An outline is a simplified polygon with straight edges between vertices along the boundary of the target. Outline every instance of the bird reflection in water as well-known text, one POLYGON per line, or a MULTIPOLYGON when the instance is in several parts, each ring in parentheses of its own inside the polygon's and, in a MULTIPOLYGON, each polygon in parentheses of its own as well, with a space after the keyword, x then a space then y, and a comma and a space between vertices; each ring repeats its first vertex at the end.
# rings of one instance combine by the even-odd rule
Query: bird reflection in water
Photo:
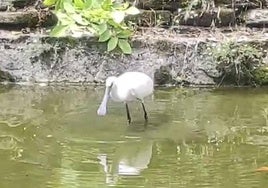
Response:
POLYGON ((115 154, 111 161, 109 160, 107 155, 106 154, 102 154, 98 156, 99 162, 102 166, 106 176, 106 183, 109 185, 116 185, 120 176, 136 176, 140 175, 143 170, 147 169, 150 162, 152 156, 153 142, 148 140, 143 140, 141 141, 125 142, 117 149, 115 154))

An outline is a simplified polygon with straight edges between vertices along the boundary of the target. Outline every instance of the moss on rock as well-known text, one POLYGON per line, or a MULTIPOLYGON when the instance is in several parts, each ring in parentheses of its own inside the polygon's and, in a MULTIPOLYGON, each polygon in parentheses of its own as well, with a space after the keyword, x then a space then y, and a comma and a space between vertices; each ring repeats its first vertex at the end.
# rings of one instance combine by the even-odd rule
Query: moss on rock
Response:
POLYGON ((7 82, 5 81, 10 82, 14 82, 15 80, 15 79, 12 75, 5 71, 0 70, 0 82, 7 82))
POLYGON ((253 75, 256 82, 257 83, 260 85, 268 85, 268 66, 263 66, 258 68, 253 72, 253 75))

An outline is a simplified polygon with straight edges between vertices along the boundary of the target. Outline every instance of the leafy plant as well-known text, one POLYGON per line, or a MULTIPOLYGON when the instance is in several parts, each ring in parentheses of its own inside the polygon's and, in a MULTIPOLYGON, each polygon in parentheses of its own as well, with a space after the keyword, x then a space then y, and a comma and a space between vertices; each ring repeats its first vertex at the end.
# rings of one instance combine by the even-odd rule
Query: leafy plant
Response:
POLYGON ((127 54, 131 54, 132 50, 129 42, 129 38, 132 34, 132 30, 126 24, 124 20, 127 15, 134 15, 139 14, 139 10, 135 7, 128 4, 130 3, 119 3, 114 0, 44 0, 44 4, 47 6, 55 6, 55 13, 58 19, 58 22, 51 32, 51 35, 58 37, 67 35, 71 35, 77 37, 84 35, 98 36, 98 42, 107 42, 107 51, 111 51, 119 47, 123 53, 127 54))
POLYGON ((261 65, 263 61, 263 51, 254 44, 244 44, 238 43, 234 41, 227 41, 221 43, 217 46, 211 48, 212 56, 217 63, 217 69, 222 75, 222 80, 228 78, 232 80, 234 79, 239 86, 241 80, 242 81, 248 83, 252 83, 252 80, 254 80, 254 75, 253 73, 257 67, 261 65))

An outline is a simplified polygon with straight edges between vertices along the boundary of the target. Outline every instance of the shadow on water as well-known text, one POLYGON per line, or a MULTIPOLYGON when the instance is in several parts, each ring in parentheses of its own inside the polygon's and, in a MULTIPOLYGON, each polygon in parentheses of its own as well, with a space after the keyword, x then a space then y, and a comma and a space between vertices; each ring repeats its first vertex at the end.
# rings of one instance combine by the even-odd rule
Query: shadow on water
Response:
POLYGON ((143 112, 139 103, 131 103, 130 108, 133 120, 131 125, 127 125, 125 108, 123 104, 110 102, 108 108, 108 115, 104 117, 98 117, 95 112, 101 100, 104 88, 82 87, 58 87, 16 86, 12 88, 0 88, 0 156, 1 176, 0 187, 37 187, 94 187, 104 187, 108 186, 127 187, 252 187, 263 187, 268 183, 265 175, 255 173, 254 170, 260 166, 267 165, 268 147, 268 102, 267 89, 257 89, 253 90, 243 89, 232 90, 228 89, 157 89, 153 97, 145 101, 150 121, 144 126, 143 112))

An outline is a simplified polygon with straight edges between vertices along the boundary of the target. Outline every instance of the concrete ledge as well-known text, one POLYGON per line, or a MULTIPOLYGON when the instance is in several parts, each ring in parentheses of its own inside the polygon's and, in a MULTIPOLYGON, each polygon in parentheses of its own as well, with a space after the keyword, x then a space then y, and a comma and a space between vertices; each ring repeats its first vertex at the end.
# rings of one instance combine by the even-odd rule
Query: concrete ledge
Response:
POLYGON ((38 12, 35 10, 29 10, 27 11, 9 12, 0 12, 0 28, 2 28, 6 26, 21 26, 21 27, 37 25, 38 21, 39 21, 38 12))
POLYGON ((38 11, 34 9, 29 9, 24 11, 22 10, 14 12, 0 12, 0 29, 4 29, 12 27, 19 28, 29 27, 46 26, 51 26, 56 24, 57 20, 57 19, 50 11, 43 9, 45 10, 40 10, 38 11))
POLYGON ((190 11, 186 18, 183 18, 184 15, 180 14, 178 16, 178 22, 175 18, 174 22, 176 22, 180 24, 181 25, 187 25, 196 26, 209 27, 213 25, 213 24, 218 27, 223 27, 227 26, 234 25, 235 21, 235 11, 232 9, 222 8, 219 8, 208 11, 203 12, 202 10, 198 10, 190 11))
POLYGON ((155 10, 157 11, 149 10, 141 10, 141 14, 135 16, 131 16, 127 19, 137 24, 139 26, 147 27, 151 27, 158 26, 158 27, 165 26, 170 26, 171 24, 172 13, 170 11, 162 10, 155 10))
MULTIPOLYGON (((268 44, 268 35, 260 32, 252 32, 242 31, 229 33, 217 32, 213 33, 209 30, 200 30, 185 32, 187 30, 185 27, 182 35, 180 31, 161 29, 145 29, 136 34, 132 39, 133 54, 127 56, 116 53, 109 53, 105 52, 106 46, 97 42, 96 38, 81 38, 77 39, 69 38, 62 38, 58 39, 39 34, 15 35, 1 33, 0 44, 0 70, 6 74, 7 81, 35 83, 103 83, 108 76, 113 75, 117 75, 125 71, 142 71, 154 78, 156 85, 215 85, 217 81, 212 77, 207 75, 203 70, 215 77, 219 76, 216 67, 217 63, 212 60, 207 47, 221 41, 225 38, 233 39, 243 43, 255 42, 267 48, 268 44)), ((3 80, 4 76, 0 76, 3 80)))
POLYGON ((247 11, 245 14, 245 22, 248 27, 260 27, 258 28, 268 27, 268 9, 254 9, 247 11))
POLYGON ((12 7, 15 8, 24 8, 26 6, 32 5, 37 1, 35 0, 0 0, 0 10, 3 11, 4 11, 12 7))

